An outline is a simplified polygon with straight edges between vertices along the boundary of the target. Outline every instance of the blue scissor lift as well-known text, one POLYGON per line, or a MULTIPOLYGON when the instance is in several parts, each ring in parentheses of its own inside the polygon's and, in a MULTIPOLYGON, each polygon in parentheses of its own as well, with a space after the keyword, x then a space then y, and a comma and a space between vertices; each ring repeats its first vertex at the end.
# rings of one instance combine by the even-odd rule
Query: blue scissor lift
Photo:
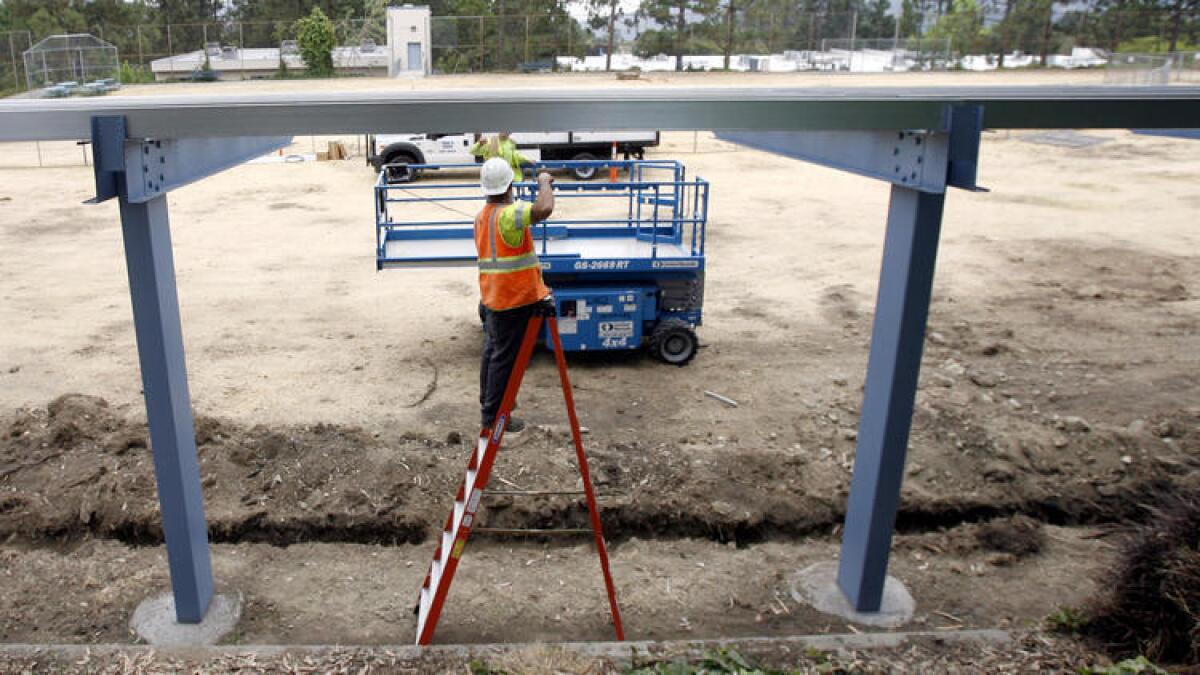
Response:
MULTIPOLYGON (((555 182, 556 206, 554 217, 531 228, 546 283, 553 291, 564 349, 572 351, 632 350, 646 344, 653 355, 667 363, 682 366, 694 359, 699 346, 695 330, 702 322, 708 182, 699 177, 688 179, 682 163, 666 160, 613 160, 605 161, 548 161, 535 163, 535 171, 616 167, 620 181, 555 182)), ((389 183, 385 166, 375 186, 377 269, 476 265, 473 216, 485 203, 476 182, 400 184, 389 183), (435 212, 441 219, 427 219, 435 212)), ((515 182, 516 199, 532 202, 536 197, 536 182, 515 182)), ((408 165, 411 170, 477 169, 477 165, 408 165)))

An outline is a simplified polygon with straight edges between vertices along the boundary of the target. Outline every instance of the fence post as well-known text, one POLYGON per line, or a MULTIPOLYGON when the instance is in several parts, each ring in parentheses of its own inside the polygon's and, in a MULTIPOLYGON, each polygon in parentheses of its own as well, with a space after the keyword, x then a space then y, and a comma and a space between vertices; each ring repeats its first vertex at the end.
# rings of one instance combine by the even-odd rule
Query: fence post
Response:
POLYGON ((140 66, 144 66, 145 63, 141 30, 141 26, 139 23, 136 27, 136 36, 138 52, 138 62, 140 66))
POLYGON ((167 23, 166 26, 166 30, 168 46, 168 56, 173 57, 174 55, 172 39, 171 24, 167 23))
POLYGON ((529 40, 530 36, 530 17, 527 13, 525 17, 525 29, 524 52, 524 60, 527 64, 530 60, 530 55, 529 50, 530 44, 529 40))
POLYGON ((484 72, 485 68, 484 37, 484 17, 480 14, 479 19, 478 50, 479 48, 479 72, 484 72))
POLYGON ((853 52, 854 51, 857 27, 857 22, 858 12, 854 11, 852 14, 852 18, 850 34, 850 51, 853 52))
MULTIPOLYGON (((245 80, 246 78, 244 60, 244 42, 243 23, 238 21, 238 33, 239 37, 238 46, 239 61, 240 75, 240 79, 245 80)), ((282 60, 282 53, 280 57, 282 60)))
POLYGON ((207 23, 202 24, 202 48, 207 55, 207 46, 208 42, 207 33, 207 23))
POLYGON ((13 38, 13 32, 9 32, 8 36, 10 49, 10 56, 13 66, 14 85, 19 89, 20 85, 15 54, 15 48, 13 38))

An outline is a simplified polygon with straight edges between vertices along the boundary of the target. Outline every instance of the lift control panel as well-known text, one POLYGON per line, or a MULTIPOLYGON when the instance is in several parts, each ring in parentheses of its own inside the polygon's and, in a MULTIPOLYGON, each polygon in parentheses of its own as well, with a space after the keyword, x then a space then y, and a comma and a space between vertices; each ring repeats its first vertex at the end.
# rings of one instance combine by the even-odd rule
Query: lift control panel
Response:
POLYGON ((568 286, 556 288, 554 292, 561 338, 565 349, 572 351, 617 350, 637 349, 641 345, 644 323, 654 320, 656 312, 655 288, 651 286, 597 287, 577 288, 568 286))

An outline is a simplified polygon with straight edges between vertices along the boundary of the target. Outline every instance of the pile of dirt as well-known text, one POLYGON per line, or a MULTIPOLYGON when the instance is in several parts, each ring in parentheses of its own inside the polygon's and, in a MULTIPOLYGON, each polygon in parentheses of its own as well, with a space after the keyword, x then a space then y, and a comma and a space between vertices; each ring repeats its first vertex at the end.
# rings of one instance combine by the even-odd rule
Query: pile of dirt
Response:
POLYGON ((1200 490, 1189 490, 1165 496, 1160 505, 1152 510, 1153 517, 1128 533, 1109 577, 1099 585, 1107 590, 1090 611, 1083 632, 1120 657, 1143 654, 1155 662, 1200 665, 1200 534, 1200 490))

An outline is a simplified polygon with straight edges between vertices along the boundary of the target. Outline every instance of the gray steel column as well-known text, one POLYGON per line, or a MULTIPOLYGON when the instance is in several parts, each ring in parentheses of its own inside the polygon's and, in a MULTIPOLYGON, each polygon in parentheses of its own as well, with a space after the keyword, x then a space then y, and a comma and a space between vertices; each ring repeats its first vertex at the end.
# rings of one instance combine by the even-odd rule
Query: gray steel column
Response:
POLYGON ((880 610, 901 486, 930 298, 945 195, 893 185, 892 190, 855 460, 838 573, 838 585, 858 612, 872 612, 880 610))
POLYGON ((160 505, 178 622, 200 623, 213 595, 213 581, 186 369, 177 296, 166 196, 162 194, 143 203, 131 203, 122 177, 118 195, 142 380, 160 505))

